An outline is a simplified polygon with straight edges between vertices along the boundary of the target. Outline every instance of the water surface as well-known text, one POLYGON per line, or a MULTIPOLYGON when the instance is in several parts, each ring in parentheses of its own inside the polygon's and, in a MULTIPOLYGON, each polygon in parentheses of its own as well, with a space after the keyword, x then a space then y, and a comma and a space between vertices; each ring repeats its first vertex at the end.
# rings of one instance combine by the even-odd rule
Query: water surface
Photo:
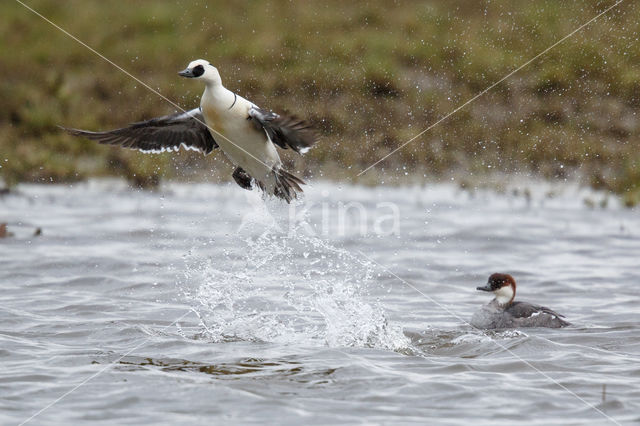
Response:
POLYGON ((0 198, 0 218, 15 235, 0 241, 0 424, 19 424, 46 407, 29 424, 206 424, 229 422, 245 424, 513 424, 640 424, 640 268, 640 223, 637 210, 622 209, 611 199, 606 209, 586 207, 585 197, 599 202, 604 196, 571 188, 528 183, 529 192, 462 191, 452 185, 403 188, 361 188, 319 182, 307 189, 306 203, 291 208, 230 185, 170 184, 155 192, 137 191, 111 180, 75 185, 20 185, 15 193, 0 198), (565 314, 574 325, 563 330, 529 329, 494 332, 475 330, 465 322, 489 296, 473 290, 496 271, 512 273, 519 283, 517 298, 547 305, 565 314), (43 235, 32 236, 38 226, 43 235))

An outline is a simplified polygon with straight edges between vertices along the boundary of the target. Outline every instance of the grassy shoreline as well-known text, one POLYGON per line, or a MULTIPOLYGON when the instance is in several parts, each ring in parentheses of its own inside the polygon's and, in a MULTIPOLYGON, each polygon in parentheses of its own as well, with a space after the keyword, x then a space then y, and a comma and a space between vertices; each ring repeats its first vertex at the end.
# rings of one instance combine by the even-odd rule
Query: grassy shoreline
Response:
MULTIPOLYGON (((381 163, 376 169, 358 177, 359 172, 606 8, 614 2, 580 0, 566 4, 554 1, 397 1, 392 8, 381 0, 358 5, 335 1, 314 5, 304 2, 268 1, 194 4, 159 2, 136 2, 129 8, 115 8, 106 2, 36 0, 30 5, 183 107, 197 106, 202 88, 196 83, 179 79, 175 73, 194 57, 205 57, 219 68, 226 86, 262 106, 278 111, 293 111, 317 124, 323 141, 302 160, 285 154, 288 165, 308 176, 339 179, 368 184, 395 184, 407 175, 434 179, 463 174, 471 186, 477 176, 489 176, 495 172, 558 179, 577 175, 585 185, 619 194, 630 207, 640 200, 640 3, 626 2, 381 163)), ((215 179, 225 180, 232 170, 226 162, 189 152, 152 156, 100 146, 63 134, 56 125, 102 130, 174 111, 174 108, 16 3, 5 2, 0 8, 0 71, 0 174, 6 183, 74 181, 92 176, 124 176, 139 186, 152 185, 162 178, 199 179, 211 173, 215 179)))

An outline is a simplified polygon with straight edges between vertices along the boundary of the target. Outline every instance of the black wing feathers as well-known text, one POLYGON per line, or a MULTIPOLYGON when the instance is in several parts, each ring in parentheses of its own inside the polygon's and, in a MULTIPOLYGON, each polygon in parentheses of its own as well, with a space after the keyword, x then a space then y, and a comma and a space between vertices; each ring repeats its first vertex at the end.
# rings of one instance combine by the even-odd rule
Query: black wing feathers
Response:
POLYGON ((183 113, 177 113, 144 121, 134 123, 126 127, 109 131, 99 132, 93 132, 76 129, 63 128, 72 135, 85 137, 103 144, 113 145, 150 152, 176 151, 182 146, 208 154, 219 147, 204 123, 204 118, 199 108, 183 113))
POLYGON ((273 143, 284 149, 290 148, 299 153, 305 153, 314 145, 318 138, 316 133, 312 128, 310 124, 293 116, 282 116, 262 109, 254 106, 249 111, 249 119, 251 119, 258 129, 264 129, 273 143))

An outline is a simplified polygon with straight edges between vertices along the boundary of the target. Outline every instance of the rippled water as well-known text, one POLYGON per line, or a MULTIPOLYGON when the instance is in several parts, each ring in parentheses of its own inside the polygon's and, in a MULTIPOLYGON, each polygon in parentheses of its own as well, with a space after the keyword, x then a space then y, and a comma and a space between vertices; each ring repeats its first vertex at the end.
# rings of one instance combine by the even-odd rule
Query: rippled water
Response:
POLYGON ((372 424, 616 424, 640 424, 640 223, 637 210, 620 209, 612 199, 606 209, 585 207, 584 197, 600 202, 602 195, 529 183, 530 192, 464 192, 447 185, 410 188, 360 188, 318 183, 307 189, 306 204, 291 208, 230 185, 169 185, 154 193, 132 190, 118 182, 100 181, 73 186, 20 186, 16 193, 0 198, 0 222, 7 222, 14 236, 0 241, 0 424, 19 424, 37 413, 31 424, 103 423, 108 424, 209 424, 216 422, 291 424, 363 423, 372 424), (473 290, 495 271, 510 272, 519 280, 518 298, 548 305, 566 315, 574 325, 566 330, 530 329, 494 332, 477 331, 465 323, 488 296, 473 290), (31 236, 38 226, 43 235, 31 236))

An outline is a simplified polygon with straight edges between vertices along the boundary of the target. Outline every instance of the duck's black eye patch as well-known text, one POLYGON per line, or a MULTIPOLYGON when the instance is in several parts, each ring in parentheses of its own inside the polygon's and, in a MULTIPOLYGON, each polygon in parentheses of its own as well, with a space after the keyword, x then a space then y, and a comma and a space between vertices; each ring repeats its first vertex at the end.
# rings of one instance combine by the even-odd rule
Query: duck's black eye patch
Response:
POLYGON ((194 67, 192 71, 194 77, 198 77, 204 74, 204 67, 201 65, 197 65, 199 66, 194 67))

